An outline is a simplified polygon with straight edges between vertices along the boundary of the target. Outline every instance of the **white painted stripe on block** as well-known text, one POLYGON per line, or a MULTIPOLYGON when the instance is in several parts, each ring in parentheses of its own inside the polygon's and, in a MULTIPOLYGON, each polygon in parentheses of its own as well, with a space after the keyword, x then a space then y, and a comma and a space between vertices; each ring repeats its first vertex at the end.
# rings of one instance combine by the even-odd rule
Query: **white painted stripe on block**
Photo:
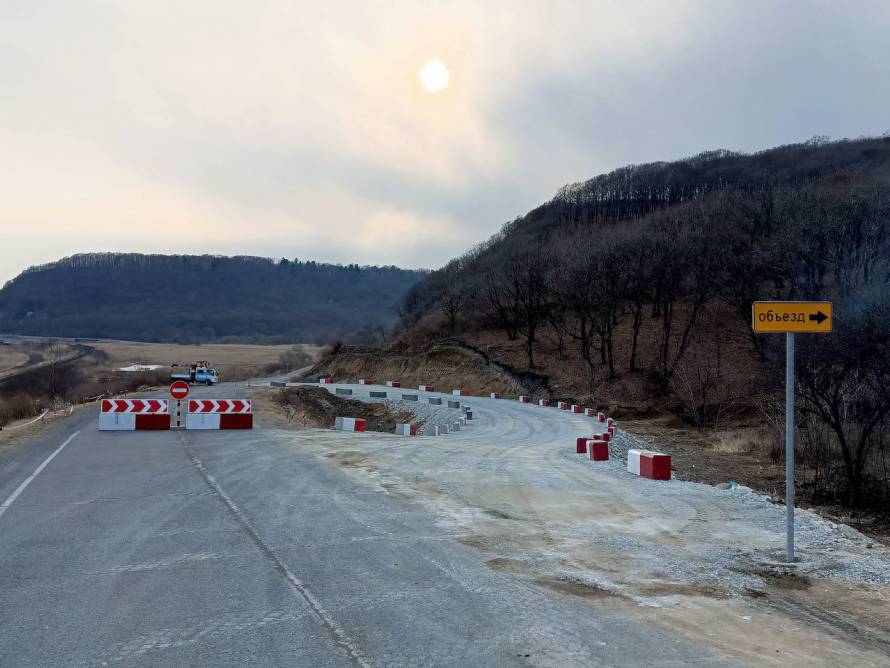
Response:
POLYGON ((220 419, 221 413, 186 413, 185 425, 187 430, 220 430, 220 419))
POLYGON ((136 414, 130 413, 99 413, 99 430, 104 431, 130 431, 135 429, 136 414))
POLYGON ((637 449, 632 449, 628 451, 627 467, 627 471, 636 475, 640 475, 640 457, 642 452, 645 452, 637 449))

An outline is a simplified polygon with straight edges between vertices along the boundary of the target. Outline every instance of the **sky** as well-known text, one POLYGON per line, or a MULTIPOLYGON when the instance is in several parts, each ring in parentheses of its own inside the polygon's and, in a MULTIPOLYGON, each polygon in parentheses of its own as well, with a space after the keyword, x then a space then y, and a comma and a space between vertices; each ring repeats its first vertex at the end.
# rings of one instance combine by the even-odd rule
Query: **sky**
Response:
POLYGON ((718 148, 753 151, 823 135, 839 138, 890 132, 890 1, 849 2, 726 0, 635 2, 410 1, 184 0, 0 0, 0 284, 29 266, 81 252, 107 251, 249 255, 436 268, 554 195, 559 187, 627 164, 675 159, 718 148), (421 86, 420 68, 437 58, 450 74, 448 87, 433 93, 421 86))

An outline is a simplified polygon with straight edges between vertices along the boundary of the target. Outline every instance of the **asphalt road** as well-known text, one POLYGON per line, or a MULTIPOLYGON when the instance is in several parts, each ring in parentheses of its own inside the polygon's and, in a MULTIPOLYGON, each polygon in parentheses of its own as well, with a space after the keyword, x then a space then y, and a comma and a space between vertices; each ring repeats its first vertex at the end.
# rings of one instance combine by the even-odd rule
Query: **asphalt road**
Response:
MULTIPOLYGON (((300 434, 255 429, 251 432, 98 432, 95 414, 73 416, 38 440, 0 455, 0 504, 6 501, 62 443, 67 443, 0 515, 0 666, 142 665, 161 666, 321 666, 678 665, 728 665, 725 658, 603 606, 554 592, 513 575, 488 568, 479 554, 439 529, 429 511, 412 500, 344 473, 335 463, 299 447, 300 434)), ((231 386, 195 390, 193 395, 233 399, 239 392, 231 386)))

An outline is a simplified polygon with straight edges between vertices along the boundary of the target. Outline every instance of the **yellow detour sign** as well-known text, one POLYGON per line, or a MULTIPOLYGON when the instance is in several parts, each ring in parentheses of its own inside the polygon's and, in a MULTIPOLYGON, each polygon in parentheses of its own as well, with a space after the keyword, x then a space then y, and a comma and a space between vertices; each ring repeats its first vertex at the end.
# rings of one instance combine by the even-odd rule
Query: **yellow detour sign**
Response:
POLYGON ((752 309, 753 325, 754 331, 758 333, 830 333, 832 329, 832 302, 797 302, 773 301, 771 302, 755 302, 752 309))

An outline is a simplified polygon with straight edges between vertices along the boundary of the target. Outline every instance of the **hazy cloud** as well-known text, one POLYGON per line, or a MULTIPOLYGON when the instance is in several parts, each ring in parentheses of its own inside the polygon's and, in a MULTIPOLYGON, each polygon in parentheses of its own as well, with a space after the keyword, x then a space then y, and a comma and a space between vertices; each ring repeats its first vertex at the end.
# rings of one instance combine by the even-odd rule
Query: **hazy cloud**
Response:
POLYGON ((0 256, 0 279, 8 279, 26 266, 76 252, 99 250, 237 253, 435 267, 494 232, 501 224, 550 197, 562 185, 627 163, 679 157, 712 148, 752 150, 820 135, 854 136, 890 130, 890 7, 884 2, 426 2, 198 2, 6 2, 0 5, 0 256), (451 87, 436 96, 421 90, 416 75, 424 61, 438 56, 451 70, 451 87))

